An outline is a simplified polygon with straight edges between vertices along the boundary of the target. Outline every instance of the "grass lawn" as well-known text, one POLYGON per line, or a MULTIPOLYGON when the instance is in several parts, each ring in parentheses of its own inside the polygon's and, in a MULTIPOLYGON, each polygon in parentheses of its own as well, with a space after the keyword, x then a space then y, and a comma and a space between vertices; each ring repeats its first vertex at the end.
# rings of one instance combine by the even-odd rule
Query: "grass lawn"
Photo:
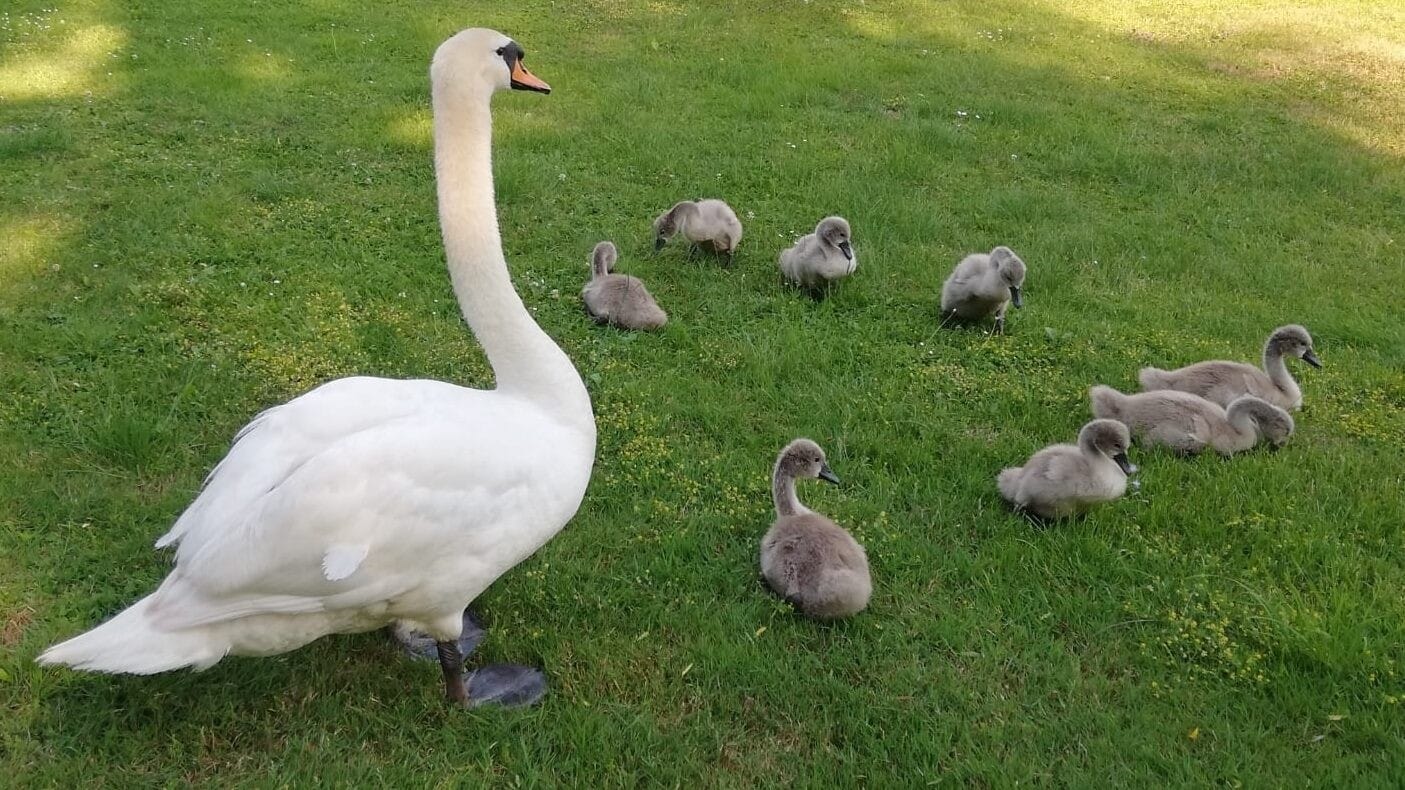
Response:
POLYGON ((1405 775, 1405 114, 1405 6, 1368 0, 823 2, 166 2, 13 0, 0 13, 0 698, 0 771, 19 784, 524 784, 755 784, 1393 785, 1405 775), (595 475, 580 514, 559 537, 479 599, 491 633, 476 659, 541 662, 554 686, 542 707, 518 712, 446 707, 436 666, 407 663, 376 634, 328 638, 292 654, 149 678, 93 676, 35 666, 42 647, 91 626, 154 587, 171 561, 152 548, 247 418, 324 380, 353 373, 492 384, 484 359, 460 319, 445 272, 434 201, 426 66, 440 40, 471 24, 515 35, 554 94, 497 97, 495 167, 504 242, 520 293, 591 386, 601 435, 595 475), (1289 447, 1222 460, 1134 450, 1143 488, 1079 521, 1040 530, 999 506, 995 472, 1077 432, 1091 383, 1134 388, 1136 369, 1213 358, 1255 359, 1269 330, 1294 321, 1312 330, 1325 370, 1296 365, 1306 400, 1289 447), (802 485, 802 497, 855 532, 871 558, 876 591, 868 612, 833 626, 800 620, 757 581, 756 544, 772 518, 767 479, 776 450, 798 434, 820 441, 845 486, 802 485), (937 328, 939 284, 960 255, 1005 243, 1029 263, 1025 310, 1011 313, 1009 337, 937 328), (578 304, 591 246, 606 237, 620 245, 620 270, 643 277, 673 323, 647 337, 591 326, 578 304), (861 269, 822 303, 779 288, 775 253, 829 212, 852 220, 861 269), (652 257, 649 221, 676 199, 727 198, 747 225, 734 270, 725 271, 674 246, 652 257))

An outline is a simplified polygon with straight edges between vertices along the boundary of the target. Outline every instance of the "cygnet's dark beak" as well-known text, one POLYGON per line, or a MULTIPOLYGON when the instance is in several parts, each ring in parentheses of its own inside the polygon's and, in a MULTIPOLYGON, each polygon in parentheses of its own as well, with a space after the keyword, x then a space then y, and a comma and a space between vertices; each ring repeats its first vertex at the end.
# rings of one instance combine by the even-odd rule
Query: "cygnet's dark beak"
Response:
POLYGON ((838 243, 839 248, 847 260, 852 260, 853 256, 852 249, 849 241, 845 240, 838 243))
POLYGON ((654 245, 654 251, 656 252, 660 250, 664 247, 666 243, 666 239, 661 236, 657 236, 654 245))
POLYGON ((818 474, 819 479, 821 479, 833 484, 840 484, 840 480, 833 472, 830 468, 827 463, 823 463, 818 474))
POLYGON ((511 71, 510 87, 515 90, 528 90, 548 94, 552 91, 548 84, 528 71, 524 65, 525 53, 516 42, 512 42, 503 49, 503 57, 511 71))
POLYGON ((1322 364, 1312 349, 1308 349, 1302 356, 1303 361, 1315 368, 1322 368, 1322 364))
POLYGON ((1009 290, 1011 295, 1011 301, 1014 307, 1021 310, 1023 304, 1021 288, 1017 286, 1011 286, 1009 290))
POLYGON ((1113 460, 1117 463, 1126 476, 1130 477, 1138 471, 1138 467, 1131 463, 1125 452, 1119 452, 1113 456, 1113 460))

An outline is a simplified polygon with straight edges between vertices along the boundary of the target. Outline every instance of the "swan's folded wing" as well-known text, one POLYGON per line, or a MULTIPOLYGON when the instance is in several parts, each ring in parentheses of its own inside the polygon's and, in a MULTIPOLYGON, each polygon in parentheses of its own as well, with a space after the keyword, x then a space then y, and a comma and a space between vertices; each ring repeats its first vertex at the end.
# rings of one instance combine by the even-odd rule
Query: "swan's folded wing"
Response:
POLYGON ((437 382, 354 377, 329 382, 285 404, 264 411, 239 431, 229 452, 208 475, 197 497, 155 546, 160 549, 183 541, 194 531, 223 530, 249 512, 249 503, 276 487, 306 461, 346 437, 416 413, 436 398, 449 396, 453 386, 437 382))
POLYGON ((156 604, 167 627, 185 627, 263 613, 301 613, 376 606, 432 582, 447 562, 468 562, 515 548, 499 546, 514 533, 510 526, 542 505, 529 484, 533 473, 551 460, 529 442, 518 453, 481 445, 482 431, 455 413, 436 416, 419 414, 356 433, 305 460, 277 486, 246 503, 240 512, 210 512, 188 532, 179 553, 171 587, 158 591, 156 604))

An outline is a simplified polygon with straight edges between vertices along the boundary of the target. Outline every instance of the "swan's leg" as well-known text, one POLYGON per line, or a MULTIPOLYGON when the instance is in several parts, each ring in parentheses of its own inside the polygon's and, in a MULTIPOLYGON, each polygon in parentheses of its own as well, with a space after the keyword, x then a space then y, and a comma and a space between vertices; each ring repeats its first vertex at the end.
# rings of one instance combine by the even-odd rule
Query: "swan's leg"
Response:
POLYGON ((470 697, 463 672, 463 657, 457 642, 436 642, 437 654, 445 682, 446 694, 450 701, 461 706, 468 706, 470 697))
POLYGON ((994 327, 994 335, 1005 335, 1005 317, 1006 307, 1002 306, 999 310, 996 315, 994 327))
POLYGON ((446 694, 450 701, 461 706, 500 705, 506 707, 517 707, 530 705, 540 700, 546 693, 545 675, 539 670, 521 665, 495 664, 480 668, 465 676, 463 672, 463 657, 456 642, 437 642, 436 647, 445 683, 446 694))

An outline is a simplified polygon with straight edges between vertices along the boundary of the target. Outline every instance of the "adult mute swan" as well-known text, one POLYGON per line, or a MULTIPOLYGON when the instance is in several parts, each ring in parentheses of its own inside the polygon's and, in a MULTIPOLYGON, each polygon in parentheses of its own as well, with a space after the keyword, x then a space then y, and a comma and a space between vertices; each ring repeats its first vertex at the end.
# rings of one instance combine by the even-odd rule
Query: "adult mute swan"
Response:
MULTIPOLYGON (((155 546, 178 545, 175 567, 158 589, 101 626, 46 650, 37 660, 92 671, 144 674, 211 666, 227 655, 270 655, 292 650, 327 634, 368 631, 392 623, 424 632, 435 640, 448 697, 461 705, 481 695, 476 683, 465 681, 459 644, 465 609, 493 581, 551 539, 577 511, 592 471, 596 434, 588 392, 568 357, 534 322, 511 284, 499 237, 491 172, 491 95, 499 89, 551 90, 523 67, 524 52, 512 39, 492 30, 470 28, 441 44, 431 66, 436 174, 441 225, 453 287, 468 324, 483 347, 496 377, 496 390, 476 390, 437 381, 359 377, 335 380, 259 415, 238 433, 227 456, 212 470, 200 494, 155 546)), ((484 685, 531 681, 494 667, 484 685)))

